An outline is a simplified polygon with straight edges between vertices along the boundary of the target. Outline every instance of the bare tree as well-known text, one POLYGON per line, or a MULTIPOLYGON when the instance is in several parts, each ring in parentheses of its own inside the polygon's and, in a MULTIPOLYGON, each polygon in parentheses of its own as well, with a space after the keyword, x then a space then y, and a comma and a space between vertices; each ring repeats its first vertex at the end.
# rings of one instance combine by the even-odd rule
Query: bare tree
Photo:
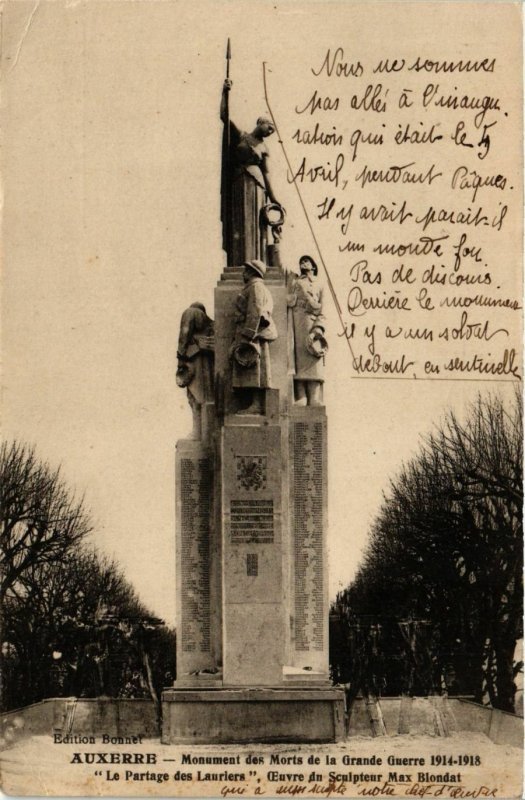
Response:
POLYGON ((28 570, 35 566, 60 559, 74 544, 80 542, 90 530, 90 524, 82 503, 73 498, 62 482, 59 469, 53 470, 49 465, 37 460, 34 448, 16 442, 10 445, 6 443, 2 445, 0 452, 0 568, 2 572, 2 582, 0 588, 0 603, 9 591, 17 592, 17 584, 28 570))
POLYGON ((175 653, 174 632, 162 627, 163 623, 148 612, 115 562, 86 547, 90 524, 82 502, 75 499, 62 482, 59 471, 38 460, 33 448, 15 443, 2 446, 0 453, 0 486, 1 490, 0 555, 2 571, 1 599, 3 612, 2 641, 2 704, 5 709, 31 703, 50 696, 68 694, 80 696, 119 695, 126 686, 127 697, 142 691, 158 704, 158 692, 167 676, 175 673, 175 653))
POLYGON ((454 674, 454 683, 480 700, 488 693, 492 706, 513 711, 516 673, 523 665, 514 663, 515 642, 522 636, 522 577, 523 566, 522 407, 518 393, 510 408, 497 396, 479 397, 463 422, 451 411, 443 423, 426 439, 419 454, 403 468, 392 484, 373 526, 366 555, 354 583, 338 599, 337 606, 350 625, 363 615, 400 626, 415 622, 433 632, 426 642, 427 654, 414 653, 433 666, 426 678, 429 692, 445 682, 445 674, 454 674))
POLYGON ((151 696, 158 706, 158 693, 166 672, 174 669, 175 645, 173 632, 166 631, 165 638, 158 629, 163 623, 148 612, 116 563, 92 550, 75 546, 59 561, 48 561, 29 567, 17 583, 16 592, 9 592, 4 603, 4 624, 3 629, 4 659, 3 708, 14 707, 34 702, 46 697, 61 695, 88 696, 119 696, 128 683, 126 696, 151 696), (169 644, 165 651, 162 644, 166 637, 169 644), (137 681, 129 681, 134 674, 137 681))
POLYGON ((515 677, 514 653, 517 640, 522 636, 523 547, 523 424, 521 397, 517 392, 514 406, 509 410, 499 398, 479 399, 464 425, 451 413, 439 434, 430 439, 429 446, 435 449, 443 464, 443 470, 449 477, 454 514, 462 529, 464 546, 456 558, 456 567, 463 581, 476 594, 479 614, 477 641, 486 688, 494 706, 510 711, 514 709, 515 677))

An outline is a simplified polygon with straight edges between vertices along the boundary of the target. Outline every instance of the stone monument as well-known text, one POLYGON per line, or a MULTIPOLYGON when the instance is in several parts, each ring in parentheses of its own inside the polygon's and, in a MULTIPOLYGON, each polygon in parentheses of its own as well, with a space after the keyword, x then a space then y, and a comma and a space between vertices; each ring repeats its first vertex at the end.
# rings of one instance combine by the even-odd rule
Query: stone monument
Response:
POLYGON ((223 241, 227 263, 216 286, 214 322, 198 302, 182 315, 177 383, 187 387, 194 418, 193 434, 176 445, 176 482, 177 681, 163 692, 163 742, 195 743, 265 741, 336 741, 344 736, 344 692, 330 685, 328 664, 327 497, 327 421, 322 399, 322 361, 326 347, 322 317, 322 298, 301 267, 301 276, 287 275, 280 266, 279 243, 284 215, 270 186, 266 140, 274 130, 272 122, 260 117, 251 134, 240 132, 229 119, 228 99, 232 82, 225 81, 220 114, 225 126, 222 165, 222 205, 223 241))

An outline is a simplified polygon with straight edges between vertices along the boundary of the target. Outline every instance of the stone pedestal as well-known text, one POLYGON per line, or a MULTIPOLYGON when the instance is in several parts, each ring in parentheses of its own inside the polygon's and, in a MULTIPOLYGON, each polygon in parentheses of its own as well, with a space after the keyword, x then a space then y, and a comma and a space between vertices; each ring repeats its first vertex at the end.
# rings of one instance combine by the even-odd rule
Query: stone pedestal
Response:
POLYGON ((285 648, 285 607, 283 593, 283 552, 281 482, 281 431, 279 425, 245 424, 246 416, 238 415, 222 428, 219 452, 223 478, 221 495, 222 517, 223 631, 223 680, 225 685, 240 686, 277 686, 282 682, 285 648))
POLYGON ((292 549, 291 568, 292 601, 291 666, 310 671, 328 681, 328 625, 329 607, 326 533, 327 529, 327 423, 324 407, 294 407, 290 410, 289 423, 290 537, 292 549))
POLYGON ((165 690, 163 698, 162 742, 189 744, 270 742, 334 742, 344 738, 344 691, 339 689, 275 689, 245 688, 237 689, 200 691, 180 690, 165 690))
POLYGON ((177 639, 177 670, 182 674, 190 674, 197 671, 215 668, 212 652, 211 591, 210 571, 212 562, 211 541, 213 486, 212 455, 209 449, 200 441, 182 440, 177 443, 176 460, 176 523, 177 527, 176 548, 177 639))
POLYGON ((327 501, 327 422, 324 407, 298 407, 293 400, 293 366, 285 276, 279 268, 268 268, 264 283, 272 295, 278 339, 269 344, 272 381, 258 413, 244 414, 242 401, 232 385, 230 353, 235 334, 236 300, 243 286, 241 268, 228 268, 221 278, 215 294, 215 408, 207 413, 201 441, 180 441, 177 446, 177 682, 163 693, 163 742, 334 741, 344 736, 344 692, 330 688, 328 660, 327 501))

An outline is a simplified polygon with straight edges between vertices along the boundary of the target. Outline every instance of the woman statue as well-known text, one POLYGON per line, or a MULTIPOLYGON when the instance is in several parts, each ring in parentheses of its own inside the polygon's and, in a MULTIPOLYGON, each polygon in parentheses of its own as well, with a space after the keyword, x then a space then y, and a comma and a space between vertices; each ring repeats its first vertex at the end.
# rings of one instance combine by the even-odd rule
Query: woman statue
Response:
POLYGON ((269 153, 264 140, 274 132, 274 126, 267 118, 260 117, 251 133, 241 132, 229 118, 228 107, 228 96, 232 85, 230 80, 225 80, 223 88, 221 107, 221 119, 224 125, 221 190, 221 216, 223 227, 223 247, 227 254, 227 266, 239 266, 254 259, 265 261, 266 257, 267 232, 265 225, 261 224, 261 211, 268 202, 278 205, 271 186, 268 165, 269 153))
POLYGON ((293 278, 287 303, 292 312, 293 350, 295 362, 294 391, 297 404, 302 405, 317 406, 322 405, 322 391, 324 364, 324 356, 329 346, 324 337, 325 329, 322 311, 323 301, 323 291, 317 281, 318 269, 314 260, 309 255, 301 256, 299 263, 300 276, 293 278))

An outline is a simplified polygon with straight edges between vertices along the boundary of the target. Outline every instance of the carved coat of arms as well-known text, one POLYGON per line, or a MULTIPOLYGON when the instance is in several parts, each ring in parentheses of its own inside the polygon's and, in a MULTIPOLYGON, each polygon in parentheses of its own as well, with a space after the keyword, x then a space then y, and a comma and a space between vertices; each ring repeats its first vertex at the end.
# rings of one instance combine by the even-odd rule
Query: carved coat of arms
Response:
POLYGON ((244 489, 258 491, 266 488, 267 480, 267 456, 257 456, 235 455, 236 469, 236 474, 238 486, 244 489))

